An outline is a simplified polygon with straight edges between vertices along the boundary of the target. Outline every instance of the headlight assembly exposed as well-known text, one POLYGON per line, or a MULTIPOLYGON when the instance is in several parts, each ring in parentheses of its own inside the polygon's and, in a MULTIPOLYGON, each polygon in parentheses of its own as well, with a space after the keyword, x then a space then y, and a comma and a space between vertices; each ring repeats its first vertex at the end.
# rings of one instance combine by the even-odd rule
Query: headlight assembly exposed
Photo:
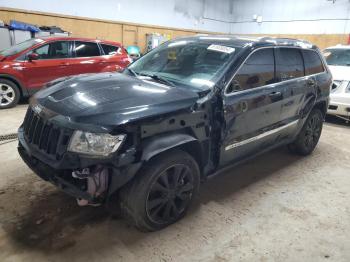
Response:
POLYGON ((125 137, 123 134, 114 136, 106 133, 92 133, 78 130, 74 132, 69 144, 68 151, 89 155, 94 156, 100 156, 107 157, 118 149, 122 143, 125 137))

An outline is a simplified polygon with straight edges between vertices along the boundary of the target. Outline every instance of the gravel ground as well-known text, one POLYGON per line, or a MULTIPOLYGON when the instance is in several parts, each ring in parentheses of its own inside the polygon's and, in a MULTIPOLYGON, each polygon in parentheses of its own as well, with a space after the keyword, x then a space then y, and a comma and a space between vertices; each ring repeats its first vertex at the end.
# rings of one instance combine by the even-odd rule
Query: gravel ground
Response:
MULTIPOLYGON (((52 186, 42 181, 31 172, 20 159, 16 150, 16 141, 0 145, 0 261, 181 261, 350 261, 350 126, 338 123, 326 123, 318 147, 311 156, 304 158, 292 155, 284 148, 263 155, 245 164, 227 171, 203 184, 199 199, 184 219, 176 224, 159 232, 149 233, 142 233, 129 226, 122 220, 115 219, 108 215, 104 208, 78 207, 75 201, 52 186)), ((0 112, 0 134, 15 132, 23 117, 26 105, 17 108, 0 112)))

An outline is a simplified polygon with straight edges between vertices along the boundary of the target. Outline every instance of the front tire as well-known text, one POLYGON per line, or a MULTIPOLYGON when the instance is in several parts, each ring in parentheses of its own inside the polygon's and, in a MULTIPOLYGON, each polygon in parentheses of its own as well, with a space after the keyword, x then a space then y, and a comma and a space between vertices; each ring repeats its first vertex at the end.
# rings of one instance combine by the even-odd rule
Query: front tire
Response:
POLYGON ((0 79, 0 109, 4 109, 9 108, 16 106, 19 101, 20 97, 20 92, 16 84, 11 81, 4 79, 0 79))
POLYGON ((156 231, 176 222, 184 216, 194 198, 195 198, 199 190, 200 180, 200 172, 197 163, 188 153, 178 150, 174 150, 151 159, 140 171, 135 179, 120 191, 120 205, 123 216, 130 222, 142 231, 156 231))
POLYGON ((289 150, 294 153, 305 156, 311 154, 315 148, 319 140, 322 130, 324 117, 322 113, 319 109, 313 109, 309 115, 295 141, 288 145, 289 150))

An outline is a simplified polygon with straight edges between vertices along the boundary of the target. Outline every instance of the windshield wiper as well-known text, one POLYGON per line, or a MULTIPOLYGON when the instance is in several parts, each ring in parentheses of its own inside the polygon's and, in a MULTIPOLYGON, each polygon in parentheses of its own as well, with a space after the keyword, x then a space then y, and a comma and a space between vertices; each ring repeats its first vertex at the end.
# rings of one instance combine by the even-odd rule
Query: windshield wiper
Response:
POLYGON ((133 74, 133 76, 137 77, 138 75, 134 70, 127 67, 124 69, 126 70, 133 74))
POLYGON ((149 77, 159 82, 162 82, 170 86, 174 86, 173 87, 175 86, 174 83, 161 76, 154 74, 139 73, 139 75, 149 77))

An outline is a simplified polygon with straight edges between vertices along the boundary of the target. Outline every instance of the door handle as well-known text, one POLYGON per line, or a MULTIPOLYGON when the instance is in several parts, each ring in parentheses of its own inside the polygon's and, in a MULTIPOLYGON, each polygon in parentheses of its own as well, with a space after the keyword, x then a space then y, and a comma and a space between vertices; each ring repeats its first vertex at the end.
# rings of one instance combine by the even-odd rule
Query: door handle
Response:
POLYGON ((282 98, 282 92, 278 91, 275 91, 273 92, 268 95, 271 100, 272 104, 274 102, 280 101, 282 98))
POLYGON ((269 97, 274 97, 274 98, 282 96, 282 93, 278 91, 275 91, 271 93, 270 92, 269 97))
POLYGON ((70 64, 66 62, 62 62, 61 64, 60 62, 60 66, 69 66, 70 64))

